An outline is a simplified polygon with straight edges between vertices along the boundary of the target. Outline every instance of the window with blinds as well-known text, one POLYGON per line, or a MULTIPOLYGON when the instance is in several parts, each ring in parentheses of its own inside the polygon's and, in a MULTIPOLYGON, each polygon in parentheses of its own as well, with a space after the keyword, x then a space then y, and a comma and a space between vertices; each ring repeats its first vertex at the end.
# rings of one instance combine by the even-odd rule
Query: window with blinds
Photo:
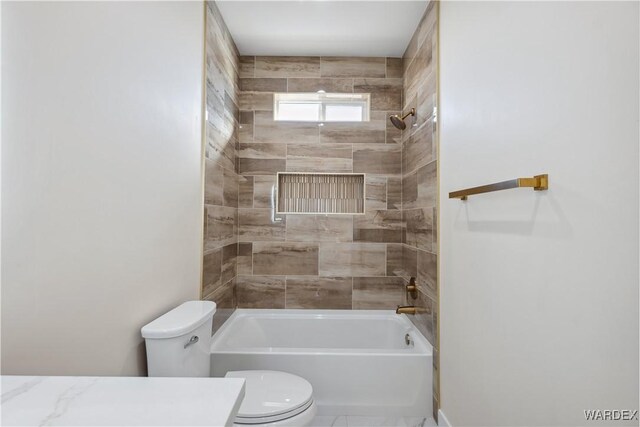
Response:
POLYGON ((365 174, 333 174, 311 173, 278 173, 277 183, 278 187, 277 195, 277 212, 284 214, 292 213, 309 214, 313 213, 336 214, 363 214, 365 197, 365 174))

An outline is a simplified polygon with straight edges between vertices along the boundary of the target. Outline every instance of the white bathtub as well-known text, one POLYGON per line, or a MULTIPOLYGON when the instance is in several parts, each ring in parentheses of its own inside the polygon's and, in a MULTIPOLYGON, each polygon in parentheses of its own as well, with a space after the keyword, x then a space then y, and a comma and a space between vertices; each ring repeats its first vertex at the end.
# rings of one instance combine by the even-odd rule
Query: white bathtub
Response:
POLYGON ((353 415, 430 417, 432 410, 432 347, 404 315, 396 315, 393 311, 297 310, 272 310, 238 309, 213 336, 211 346, 212 376, 221 377, 230 370, 261 369, 281 370, 302 376, 312 383, 319 414, 330 415, 353 415), (409 346, 405 342, 406 333, 412 342, 409 346))

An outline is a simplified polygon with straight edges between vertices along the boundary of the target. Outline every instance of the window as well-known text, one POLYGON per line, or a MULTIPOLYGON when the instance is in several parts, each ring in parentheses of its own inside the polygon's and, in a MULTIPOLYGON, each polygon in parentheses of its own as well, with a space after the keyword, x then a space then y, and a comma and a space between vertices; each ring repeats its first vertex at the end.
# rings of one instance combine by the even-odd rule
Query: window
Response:
POLYGON ((325 93, 275 93, 274 98, 274 120, 279 121, 335 122, 358 122, 369 121, 370 94, 325 93))

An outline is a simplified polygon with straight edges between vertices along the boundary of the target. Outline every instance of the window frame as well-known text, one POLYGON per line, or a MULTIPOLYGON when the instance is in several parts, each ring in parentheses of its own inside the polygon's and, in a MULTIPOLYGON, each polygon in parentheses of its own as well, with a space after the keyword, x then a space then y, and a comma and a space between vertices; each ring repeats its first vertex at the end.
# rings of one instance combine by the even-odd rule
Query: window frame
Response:
POLYGON ((296 122, 319 123, 358 123, 370 121, 370 114, 371 98, 369 93, 360 93, 356 94, 348 93, 316 93, 274 93, 273 120, 279 122, 296 122), (284 103, 291 104, 312 104, 320 106, 320 116, 318 120, 307 120, 283 119, 279 118, 280 104, 284 103), (327 107, 344 105, 362 107, 362 116, 361 120, 326 120, 326 113, 327 107))

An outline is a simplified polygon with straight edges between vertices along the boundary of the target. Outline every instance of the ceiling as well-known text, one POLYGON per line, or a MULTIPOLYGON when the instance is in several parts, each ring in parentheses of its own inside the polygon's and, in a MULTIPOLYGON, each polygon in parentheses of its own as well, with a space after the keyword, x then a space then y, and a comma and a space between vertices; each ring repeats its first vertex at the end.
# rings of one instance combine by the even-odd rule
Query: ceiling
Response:
POLYGON ((401 57, 405 50, 427 6, 427 0, 413 1, 392 0, 384 1, 335 1, 313 0, 279 1, 254 1, 222 0, 216 2, 239 50, 242 55, 281 56, 373 56, 401 57))

